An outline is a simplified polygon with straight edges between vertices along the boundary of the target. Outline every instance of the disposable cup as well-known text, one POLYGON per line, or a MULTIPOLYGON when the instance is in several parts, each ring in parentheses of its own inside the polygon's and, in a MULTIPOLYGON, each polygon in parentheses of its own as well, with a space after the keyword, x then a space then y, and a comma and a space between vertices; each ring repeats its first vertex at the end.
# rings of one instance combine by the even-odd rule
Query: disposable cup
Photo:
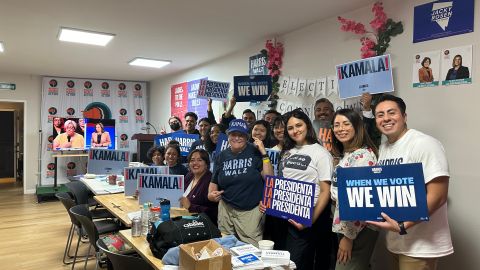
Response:
POLYGON ((274 246, 274 242, 269 240, 262 240, 258 242, 259 248, 261 250, 273 250, 274 246))

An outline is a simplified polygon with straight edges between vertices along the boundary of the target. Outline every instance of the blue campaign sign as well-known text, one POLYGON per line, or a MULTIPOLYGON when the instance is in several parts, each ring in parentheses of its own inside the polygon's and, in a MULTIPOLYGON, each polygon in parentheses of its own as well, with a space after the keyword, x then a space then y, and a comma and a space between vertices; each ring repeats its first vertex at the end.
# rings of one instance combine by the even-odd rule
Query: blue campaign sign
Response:
POLYGON ((338 83, 339 97, 343 99, 360 96, 366 92, 373 94, 380 93, 390 92, 394 91, 392 72, 392 68, 389 54, 380 56, 363 59, 336 66, 338 83))
POLYGON ((270 95, 272 91, 272 80, 270 75, 259 75, 255 76, 234 76, 234 96, 237 102, 265 101, 267 100, 270 95))
POLYGON ((171 140, 175 140, 179 142, 180 143, 180 147, 181 155, 183 156, 187 156, 191 147, 192 143, 199 139, 199 135, 197 134, 187 134, 182 131, 183 132, 175 132, 161 135, 157 135, 154 139, 154 141, 155 145, 166 146, 171 140))
POLYGON ((206 99, 211 98, 212 100, 225 101, 227 100, 228 93, 230 88, 230 83, 228 82, 222 82, 214 81, 203 79, 204 80, 200 80, 200 83, 197 98, 202 99, 206 99))
POLYGON ((195 80, 187 82, 188 101, 187 110, 189 112, 193 112, 197 114, 199 120, 200 119, 204 117, 207 117, 207 108, 208 104, 207 100, 197 98, 198 93, 201 80, 205 80, 208 78, 204 78, 199 80, 195 80))
POLYGON ((268 75, 268 67, 267 69, 268 56, 265 54, 260 53, 249 58, 249 75, 268 75))
POLYGON ((124 188, 125 196, 134 196, 138 186, 138 178, 139 174, 169 174, 169 166, 146 166, 144 167, 126 167, 124 170, 124 177, 125 183, 124 188))
POLYGON ((414 11, 414 27, 413 42, 415 43, 450 36, 473 32, 474 20, 474 0, 452 0, 446 1, 437 1, 415 6, 414 11))
POLYGON ((314 202, 315 190, 315 184, 281 177, 267 175, 266 178, 263 195, 263 203, 266 207, 266 214, 286 219, 291 219, 306 226, 311 226, 312 224, 314 202))
POLYGON ((148 174, 140 174, 138 182, 139 200, 139 204, 142 205, 146 202, 150 202, 158 206, 161 199, 166 199, 170 200, 171 206, 174 207, 180 207, 179 200, 183 195, 184 191, 184 175, 148 174))
POLYGON ((349 221, 360 220, 360 221, 371 220, 375 221, 384 220, 379 213, 384 212, 397 221, 424 221, 429 220, 423 171, 421 163, 366 167, 337 168, 338 199, 340 215, 340 219, 349 221))
POLYGON ((222 133, 221 132, 218 136, 218 138, 215 151, 216 155, 217 155, 222 151, 226 149, 230 146, 228 142, 228 137, 226 134, 222 133))
POLYGON ((93 148, 89 150, 89 158, 87 166, 87 172, 90 174, 113 174, 122 175, 125 167, 128 167, 129 163, 129 151, 119 150, 99 149, 95 149, 93 148))
POLYGON ((278 174, 278 166, 280 158, 280 151, 275 150, 267 148, 266 151, 267 151, 267 155, 269 156, 271 163, 272 164, 275 176, 279 175, 278 174))

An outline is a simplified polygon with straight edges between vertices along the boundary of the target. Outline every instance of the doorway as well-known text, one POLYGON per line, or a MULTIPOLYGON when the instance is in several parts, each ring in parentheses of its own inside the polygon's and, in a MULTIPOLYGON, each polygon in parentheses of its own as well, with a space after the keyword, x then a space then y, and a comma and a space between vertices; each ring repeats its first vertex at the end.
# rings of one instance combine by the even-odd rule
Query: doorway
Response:
POLYGON ((23 184, 23 172, 24 168, 23 164, 24 140, 24 102, 18 102, 0 101, 0 123, 2 123, 2 132, 0 132, 0 183, 14 183, 23 184))

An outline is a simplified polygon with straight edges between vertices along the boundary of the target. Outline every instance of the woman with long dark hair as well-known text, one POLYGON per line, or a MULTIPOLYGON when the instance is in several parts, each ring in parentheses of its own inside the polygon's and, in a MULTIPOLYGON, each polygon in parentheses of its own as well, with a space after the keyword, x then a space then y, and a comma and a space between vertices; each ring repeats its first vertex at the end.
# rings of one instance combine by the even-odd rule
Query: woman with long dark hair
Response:
POLYGON ((184 176, 188 173, 188 169, 184 166, 181 163, 181 153, 178 141, 172 140, 167 145, 165 149, 165 162, 168 167, 169 165, 169 174, 174 175, 184 175, 184 176))
POLYGON ((265 148, 269 148, 273 146, 271 142, 271 135, 270 125, 267 121, 263 120, 258 120, 253 123, 250 135, 250 142, 253 143, 255 138, 256 138, 263 142, 263 144, 265 148))
MULTIPOLYGON (((332 231, 338 234, 339 242, 339 248, 337 254, 337 262, 335 270, 368 270, 371 255, 375 246, 378 234, 374 226, 358 221, 341 221, 339 213, 336 172, 334 174, 331 189, 332 200, 335 207, 332 231)), ((371 166, 376 165, 376 160, 377 151, 376 147, 368 135, 363 122, 359 114, 351 109, 341 109, 336 112, 333 119, 332 124, 334 134, 333 141, 333 153, 341 158, 335 170, 339 167, 345 168, 348 167, 371 166)))

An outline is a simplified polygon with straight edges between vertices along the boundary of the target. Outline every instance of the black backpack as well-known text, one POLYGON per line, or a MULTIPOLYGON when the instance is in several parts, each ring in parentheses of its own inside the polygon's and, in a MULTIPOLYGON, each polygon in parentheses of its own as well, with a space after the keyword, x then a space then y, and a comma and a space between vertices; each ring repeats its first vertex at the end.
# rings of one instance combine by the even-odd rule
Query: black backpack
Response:
POLYGON ((221 237, 220 231, 213 223, 205 213, 199 213, 201 214, 185 217, 177 217, 159 224, 158 227, 152 226, 150 231, 147 236, 147 240, 149 243, 150 248, 154 256, 161 259, 170 248, 183 244, 215 238, 221 237))

